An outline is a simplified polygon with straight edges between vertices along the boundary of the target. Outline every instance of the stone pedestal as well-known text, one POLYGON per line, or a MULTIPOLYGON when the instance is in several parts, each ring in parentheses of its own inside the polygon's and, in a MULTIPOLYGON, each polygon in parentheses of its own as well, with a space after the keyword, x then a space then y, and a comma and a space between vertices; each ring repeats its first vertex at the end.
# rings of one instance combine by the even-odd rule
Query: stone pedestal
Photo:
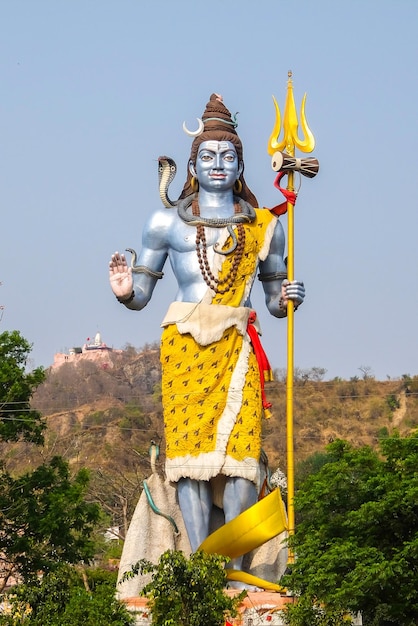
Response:
MULTIPOLYGON (((169 550, 179 550, 188 556, 191 551, 190 545, 180 509, 177 500, 177 493, 175 487, 155 472, 147 481, 148 487, 153 499, 153 504, 164 516, 156 514, 152 509, 143 490, 130 524, 124 545, 120 563, 117 590, 118 597, 122 600, 134 598, 140 595, 142 589, 151 579, 151 575, 139 575, 125 581, 121 581, 124 573, 131 570, 132 565, 141 559, 145 559, 156 564, 164 551, 169 550)), ((244 556, 243 570, 271 583, 280 580, 287 566, 287 550, 285 540, 288 533, 284 532, 244 556)), ((217 522, 212 530, 224 523, 223 516, 217 522)), ((223 513, 218 508, 218 516, 223 513)))
MULTIPOLYGON (((293 602, 294 598, 290 596, 269 592, 248 592, 247 596, 242 602, 239 608, 239 615, 235 618, 227 621, 235 626, 283 626, 284 623, 281 612, 287 604, 293 602)), ((123 600, 127 607, 136 616, 136 626, 150 626, 151 622, 151 615, 147 605, 147 600, 142 597, 130 597, 123 600)), ((234 590, 226 590, 227 595, 236 596, 239 592, 234 590)))

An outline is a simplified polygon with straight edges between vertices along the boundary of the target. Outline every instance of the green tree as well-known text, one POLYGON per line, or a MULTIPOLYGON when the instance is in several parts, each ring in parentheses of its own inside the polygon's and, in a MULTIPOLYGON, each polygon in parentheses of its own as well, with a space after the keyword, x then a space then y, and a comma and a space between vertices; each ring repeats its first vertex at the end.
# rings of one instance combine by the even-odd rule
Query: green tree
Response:
POLYGON ((76 563, 81 560, 90 560, 94 554, 94 543, 91 537, 94 528, 100 517, 100 508, 95 504, 87 503, 84 498, 88 483, 88 474, 86 470, 80 470, 74 479, 70 479, 68 465, 59 457, 54 457, 49 464, 41 465, 33 471, 14 478, 9 473, 0 470, 0 551, 7 566, 8 577, 19 575, 26 581, 36 579, 39 571, 47 572, 55 567, 62 561, 76 563))
POLYGON ((301 596, 295 603, 287 605, 286 609, 282 611, 282 615, 284 623, 290 626, 349 626, 352 622, 350 615, 345 610, 341 609, 322 606, 319 605, 306 596, 301 596))
MULTIPOLYGON (((72 563, 90 559, 94 553, 94 544, 91 538, 93 529, 100 516, 99 505, 87 503, 85 496, 88 483, 88 472, 81 469, 75 477, 71 479, 68 464, 60 457, 54 457, 51 461, 19 476, 13 476, 0 462, 0 521, 1 591, 5 587, 12 576, 19 576, 25 581, 36 580, 40 570, 46 573, 58 566, 61 561, 72 563)), ((42 443, 45 425, 40 414, 30 408, 30 401, 34 391, 44 378, 44 371, 39 368, 28 374, 25 369, 31 346, 17 331, 0 333, 0 440, 6 443, 21 440, 38 445, 42 443)))
POLYGON ((133 626, 134 618, 115 597, 116 573, 94 570, 86 570, 78 571, 73 567, 62 563, 59 568, 29 585, 20 585, 15 591, 11 600, 11 614, 0 618, 0 625, 17 626, 133 626))
POLYGON ((43 432, 45 425, 39 412, 30 408, 30 400, 35 390, 45 379, 45 373, 43 368, 37 368, 31 372, 26 372, 27 359, 32 346, 16 331, 0 333, 0 441, 15 441, 22 440, 39 444, 43 443, 43 432))
POLYGON ((227 596, 224 591, 226 585, 225 558, 219 555, 208 555, 199 551, 192 554, 189 559, 180 551, 167 550, 162 555, 157 566, 143 559, 132 567, 132 571, 125 573, 124 579, 131 577, 138 574, 152 573, 152 581, 142 589, 142 594, 149 598, 149 604, 152 615, 152 626, 223 626, 225 619, 228 615, 233 616, 237 614, 237 606, 246 592, 239 594, 234 598, 227 596))
POLYGON ((354 613, 362 611, 364 625, 383 626, 391 624, 410 626, 417 624, 418 606, 417 564, 418 558, 418 432, 408 437, 392 436, 380 441, 380 454, 367 447, 356 449, 340 439, 327 447, 328 460, 319 470, 304 481, 296 494, 295 504, 300 520, 290 544, 298 556, 292 570, 283 582, 291 589, 313 605, 323 604, 331 611, 348 609, 354 613))
POLYGON ((318 472, 321 467, 329 460, 328 455, 324 452, 319 452, 317 451, 297 464, 295 475, 297 485, 303 482, 310 475, 318 472))

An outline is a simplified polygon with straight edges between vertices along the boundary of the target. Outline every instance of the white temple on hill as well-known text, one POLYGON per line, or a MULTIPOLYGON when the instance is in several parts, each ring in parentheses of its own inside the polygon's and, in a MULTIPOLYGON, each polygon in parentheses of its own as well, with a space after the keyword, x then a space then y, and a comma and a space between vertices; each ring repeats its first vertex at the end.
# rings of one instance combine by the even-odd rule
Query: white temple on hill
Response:
POLYGON ((102 340, 100 332, 97 332, 92 342, 89 337, 81 347, 73 347, 69 349, 67 353, 56 353, 54 356, 54 361, 51 367, 56 369, 66 363, 77 363, 87 360, 99 362, 105 367, 113 367, 112 361, 109 357, 109 353, 122 353, 122 350, 116 350, 108 346, 102 340))

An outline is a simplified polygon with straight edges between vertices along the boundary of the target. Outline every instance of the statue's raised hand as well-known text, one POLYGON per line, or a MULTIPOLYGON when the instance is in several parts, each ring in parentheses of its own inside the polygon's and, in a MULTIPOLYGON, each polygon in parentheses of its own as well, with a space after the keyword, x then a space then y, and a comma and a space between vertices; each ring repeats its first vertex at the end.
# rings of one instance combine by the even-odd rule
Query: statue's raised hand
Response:
POLYGON ((131 296, 133 288, 132 269, 128 265, 124 254, 119 254, 119 252, 115 252, 112 256, 109 265, 109 278, 111 287, 114 294, 117 298, 122 300, 127 299, 131 296))

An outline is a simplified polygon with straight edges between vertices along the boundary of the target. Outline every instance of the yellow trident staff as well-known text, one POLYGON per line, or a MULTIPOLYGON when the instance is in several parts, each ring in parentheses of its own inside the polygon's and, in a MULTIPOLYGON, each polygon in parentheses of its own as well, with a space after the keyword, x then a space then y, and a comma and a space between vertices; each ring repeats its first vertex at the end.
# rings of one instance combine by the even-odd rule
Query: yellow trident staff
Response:
MULTIPOLYGON (((295 147, 306 154, 313 151, 315 144, 315 139, 307 124, 305 113, 306 94, 304 95, 301 106, 300 118, 303 134, 303 141, 298 136, 298 119, 293 95, 292 72, 288 71, 287 93, 283 119, 283 139, 279 142, 279 136, 281 132, 281 116, 279 107, 275 98, 273 97, 276 114, 276 121, 268 145, 268 153, 273 157, 278 152, 286 151, 280 156, 280 162, 286 162, 286 157, 295 157, 295 147)), ((292 300, 288 300, 287 309, 287 383, 286 387, 287 433, 287 469, 288 497, 287 501, 288 525, 289 534, 293 534, 295 527, 294 498, 294 454, 293 431, 293 390, 294 368, 294 304, 292 300)), ((294 171, 298 171, 312 178, 318 170, 318 162, 314 159, 290 159, 294 165, 280 168, 288 173, 288 191, 294 192, 294 171), (308 165, 313 163, 315 173, 303 171, 303 160, 308 165)), ((294 205, 287 200, 288 230, 288 246, 287 273, 289 282, 294 280, 294 205)), ((292 553, 289 557, 289 561, 294 562, 292 553)))

